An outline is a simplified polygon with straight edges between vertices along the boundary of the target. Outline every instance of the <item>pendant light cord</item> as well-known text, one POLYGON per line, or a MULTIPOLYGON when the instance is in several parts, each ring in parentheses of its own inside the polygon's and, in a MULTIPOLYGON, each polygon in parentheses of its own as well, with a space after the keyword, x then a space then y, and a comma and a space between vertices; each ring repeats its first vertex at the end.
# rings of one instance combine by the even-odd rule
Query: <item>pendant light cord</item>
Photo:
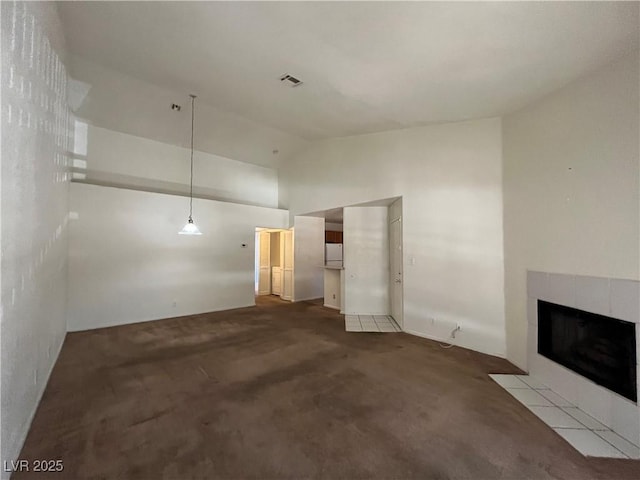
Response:
POLYGON ((193 165, 194 143, 194 101, 196 96, 192 94, 190 95, 191 99, 191 142, 190 173, 190 211, 189 220, 192 220, 193 192, 193 165))

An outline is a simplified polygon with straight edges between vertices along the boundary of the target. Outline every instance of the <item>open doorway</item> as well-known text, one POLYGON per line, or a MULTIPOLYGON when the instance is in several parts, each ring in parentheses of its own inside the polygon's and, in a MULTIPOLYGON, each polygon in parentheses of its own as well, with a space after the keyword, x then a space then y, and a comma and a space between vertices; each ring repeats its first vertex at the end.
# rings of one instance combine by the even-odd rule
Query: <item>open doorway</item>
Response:
POLYGON ((325 224, 324 301, 324 306, 336 309, 345 314, 347 331, 402 331, 404 321, 403 290, 404 286, 403 255, 403 204, 400 196, 313 212, 306 215, 325 218, 325 224), (342 254, 335 265, 329 262, 329 248, 337 243, 342 246, 342 254))
POLYGON ((287 282, 287 272, 292 273, 293 265, 287 260, 293 258, 293 238, 291 230, 263 228, 258 227, 256 231, 255 266, 255 296, 277 295, 286 300, 291 300, 292 294, 288 291, 291 287, 291 282, 287 282))

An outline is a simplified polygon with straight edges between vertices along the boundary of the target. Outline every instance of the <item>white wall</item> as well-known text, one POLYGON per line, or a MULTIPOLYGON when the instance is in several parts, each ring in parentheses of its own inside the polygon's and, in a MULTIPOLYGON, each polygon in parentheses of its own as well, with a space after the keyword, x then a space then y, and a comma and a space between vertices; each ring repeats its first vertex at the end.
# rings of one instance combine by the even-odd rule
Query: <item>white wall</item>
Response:
MULTIPOLYGON (((89 180, 110 184, 133 186, 169 193, 188 193, 190 176, 190 149, 89 125, 88 129, 86 153, 78 152, 86 161, 86 175, 89 180)), ((271 207, 277 208, 278 203, 278 184, 277 171, 272 168, 258 166, 195 150, 194 155, 194 193, 220 200, 271 207)))
MULTIPOLYGON (((9 463, 17 458, 65 336, 67 281, 67 205, 68 199, 67 150, 71 141, 66 96, 66 72, 60 56, 63 51, 62 34, 54 3, 2 2, 2 151, 1 234, 2 254, 1 277, 1 363, 2 367, 1 388, 2 429, 0 461, 9 463)), ((10 477, 3 468, 2 479, 10 477)))
POLYGON ((455 337, 459 345, 497 355, 505 355, 503 239, 502 220, 502 144, 500 119, 484 119, 327 140, 315 144, 303 153, 295 157, 281 170, 280 201, 295 214, 318 211, 392 197, 403 196, 404 272, 404 328, 416 334, 434 337, 439 330, 437 323, 458 322, 463 330, 455 337))
POLYGON ((71 183, 70 211, 79 217, 70 221, 69 255, 69 331, 81 330, 254 305, 254 282, 255 228, 259 226, 279 228, 286 227, 288 216, 286 211, 198 199, 194 200, 194 220, 203 232, 203 236, 184 236, 176 234, 185 223, 188 213, 188 198, 84 184, 71 183))
POLYGON ((389 315, 389 244, 388 207, 344 207, 344 269, 345 287, 344 309, 346 314, 354 314, 389 315))
POLYGON ((526 368, 527 323, 526 318, 526 270, 629 279, 639 279, 640 258, 639 209, 640 109, 638 52, 631 56, 608 66, 586 78, 575 82, 532 105, 504 118, 505 271, 508 344, 508 358, 519 367, 526 368))
POLYGON ((319 298, 323 298, 323 277, 325 234, 324 226, 325 222, 323 218, 300 216, 295 216, 294 222, 294 301, 300 301, 319 298))
MULTIPOLYGON (((81 101, 76 113, 91 124, 108 129, 183 147, 189 147, 191 115, 189 94, 198 91, 172 91, 94 63, 78 56, 70 56, 72 77, 88 87, 88 93, 85 98, 79 97, 81 101), (174 102, 183 106, 180 112, 173 111, 170 107, 174 102)), ((197 148, 201 151, 240 161, 276 168, 282 158, 286 158, 307 144, 305 140, 276 129, 268 127, 232 113, 222 111, 209 106, 202 98, 197 98, 195 112, 195 136, 197 148), (273 155, 273 150, 278 150, 277 154, 273 155)))

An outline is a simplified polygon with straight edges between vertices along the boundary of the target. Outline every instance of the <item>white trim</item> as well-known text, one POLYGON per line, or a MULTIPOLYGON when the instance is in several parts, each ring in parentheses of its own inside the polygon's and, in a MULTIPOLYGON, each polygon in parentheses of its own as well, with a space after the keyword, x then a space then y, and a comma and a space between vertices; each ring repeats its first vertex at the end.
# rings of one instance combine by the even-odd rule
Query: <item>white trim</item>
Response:
MULTIPOLYGON (((218 309, 199 312, 186 313, 169 317, 138 319, 130 320, 120 323, 116 323, 92 326, 88 328, 83 328, 79 329, 71 328, 67 325, 67 333, 81 332, 99 329, 117 327, 126 325, 130 325, 151 322, 187 317, 197 315, 202 315, 239 309, 257 306, 254 294, 254 299, 252 303, 239 305, 222 307, 218 309)), ((267 297, 271 295, 260 295, 260 297, 267 297)))
POLYGON ((299 302, 315 300, 324 300, 323 297, 307 297, 309 298, 304 298, 300 299, 296 298, 297 299, 292 300, 292 302, 299 302))
MULTIPOLYGON (((451 338, 444 339, 434 336, 412 330, 403 329, 402 331, 405 333, 435 341, 447 344, 452 344, 451 338)), ((486 351, 480 350, 476 347, 465 346, 453 342, 453 345, 457 347, 462 348, 486 355, 488 355, 502 359, 506 359, 506 353, 497 353, 486 351)))
MULTIPOLYGON (((403 332, 416 336, 439 342, 448 343, 449 345, 451 339, 444 339, 431 335, 419 332, 412 330, 406 330, 406 328, 403 332)), ((459 345, 453 344, 457 347, 459 345)))
POLYGON ((324 307, 336 310, 340 310, 340 307, 333 306, 331 305, 323 304, 324 307))

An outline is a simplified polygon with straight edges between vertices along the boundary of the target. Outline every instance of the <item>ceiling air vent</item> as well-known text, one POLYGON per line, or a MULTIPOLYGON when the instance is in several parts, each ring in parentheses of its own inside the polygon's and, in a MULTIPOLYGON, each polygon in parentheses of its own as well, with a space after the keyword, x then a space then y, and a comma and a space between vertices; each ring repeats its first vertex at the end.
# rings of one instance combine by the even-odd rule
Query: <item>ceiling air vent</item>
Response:
POLYGON ((283 82, 287 83, 290 87, 295 87, 301 85, 303 82, 297 78, 296 78, 289 74, 285 74, 280 77, 280 81, 283 82))

